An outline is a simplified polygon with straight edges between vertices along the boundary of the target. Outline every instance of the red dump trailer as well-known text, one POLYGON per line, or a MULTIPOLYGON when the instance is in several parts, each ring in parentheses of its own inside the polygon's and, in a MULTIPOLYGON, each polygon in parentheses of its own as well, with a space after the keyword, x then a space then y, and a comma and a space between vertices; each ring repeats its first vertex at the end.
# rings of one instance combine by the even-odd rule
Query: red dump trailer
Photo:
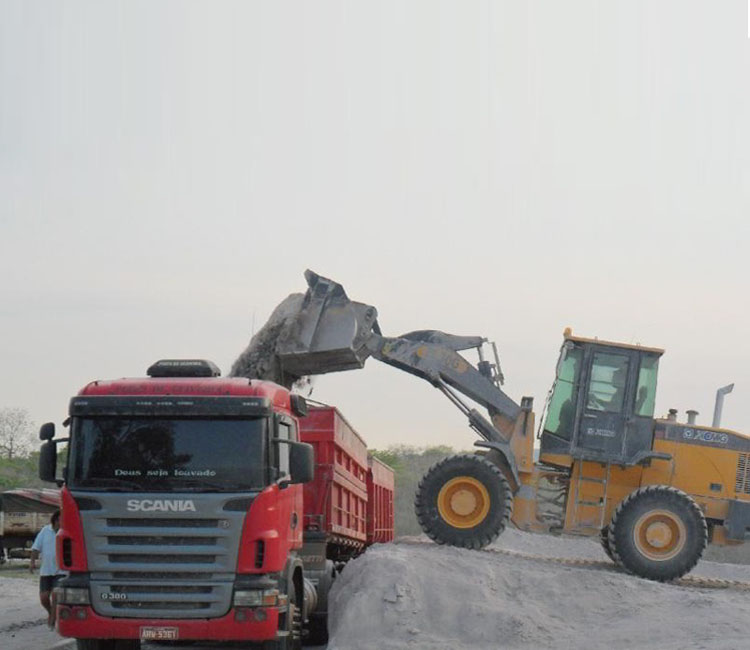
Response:
POLYGON ((364 440, 335 407, 321 405, 310 406, 307 416, 300 419, 300 440, 313 446, 315 457, 315 478, 304 486, 304 545, 302 554, 306 567, 316 572, 313 580, 318 592, 318 613, 310 615, 310 628, 313 637, 321 638, 327 612, 327 596, 329 586, 341 564, 362 552, 367 545, 377 542, 384 542, 393 540, 393 508, 394 478, 392 469, 369 454, 364 440))
POLYGON ((367 544, 391 542, 394 537, 394 494, 395 490, 393 469, 375 457, 371 455, 368 459, 367 490, 368 494, 367 513, 367 544))
POLYGON ((392 514, 381 506, 389 484, 385 467, 369 461, 365 443, 334 407, 308 406, 305 399, 272 382, 220 377, 216 365, 200 360, 162 360, 148 369, 148 377, 91 382, 70 401, 69 424, 69 460, 64 480, 56 477, 57 445, 53 423, 41 428, 40 477, 61 484, 62 513, 56 553, 67 575, 57 588, 57 626, 63 636, 76 638, 78 650, 139 650, 142 641, 228 641, 262 643, 264 649, 299 650, 303 637, 319 642, 326 638, 328 590, 341 566, 376 539, 367 532, 392 528, 392 514), (378 504, 368 519, 370 498, 378 504), (368 491, 368 473, 375 477, 368 491))

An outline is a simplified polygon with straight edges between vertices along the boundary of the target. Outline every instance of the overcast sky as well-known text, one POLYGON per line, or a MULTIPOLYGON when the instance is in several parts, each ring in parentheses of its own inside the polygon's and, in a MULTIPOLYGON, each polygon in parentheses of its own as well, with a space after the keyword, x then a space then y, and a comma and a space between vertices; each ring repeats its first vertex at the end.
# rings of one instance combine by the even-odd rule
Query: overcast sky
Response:
MULTIPOLYGON (((423 327, 497 340, 510 396, 534 395, 538 413, 551 382, 564 327, 585 335, 665 347, 656 410, 697 408, 702 422, 710 422, 716 388, 734 380, 735 392, 726 399, 724 425, 750 434, 750 299, 750 46, 746 0, 586 0, 205 2, 0 0, 0 406, 27 408, 35 422, 64 420, 70 396, 89 380, 143 375, 148 364, 163 357, 206 357, 226 370, 276 304, 290 292, 304 290, 303 270, 308 267, 342 282, 351 297, 377 306, 384 334, 394 335, 423 327)), ((468 448, 474 439, 461 414, 428 384, 371 360, 365 370, 320 378, 312 396, 337 405, 373 446, 443 444, 468 448)))

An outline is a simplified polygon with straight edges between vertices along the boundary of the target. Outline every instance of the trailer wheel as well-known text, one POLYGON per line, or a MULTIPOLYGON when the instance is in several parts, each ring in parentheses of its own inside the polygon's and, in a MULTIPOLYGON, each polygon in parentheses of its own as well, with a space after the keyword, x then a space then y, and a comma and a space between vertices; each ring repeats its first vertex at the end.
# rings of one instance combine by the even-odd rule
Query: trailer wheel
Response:
POLYGON ((508 482, 498 467, 484 457, 474 454, 462 454, 444 459, 430 468, 420 482, 415 496, 415 507, 417 518, 424 532, 437 543, 475 549, 481 548, 493 542, 507 525, 512 507, 512 494, 508 482))
POLYGON ((669 581, 685 575, 697 564, 707 544, 707 526, 704 515, 694 500, 687 494, 675 488, 664 486, 649 486, 637 490, 624 499, 618 507, 609 528, 609 540, 613 558, 629 572, 644 578, 662 581, 669 581))

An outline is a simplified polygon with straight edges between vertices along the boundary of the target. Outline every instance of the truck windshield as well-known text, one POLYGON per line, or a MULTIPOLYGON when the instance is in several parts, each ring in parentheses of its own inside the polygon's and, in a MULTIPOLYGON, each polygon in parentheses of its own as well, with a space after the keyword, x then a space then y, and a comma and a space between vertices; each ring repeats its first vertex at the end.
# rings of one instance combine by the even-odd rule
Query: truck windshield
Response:
POLYGON ((91 489, 141 491, 198 491, 205 490, 238 491, 257 489, 263 486, 265 477, 264 446, 267 419, 234 420, 95 418, 76 418, 73 425, 71 455, 68 482, 71 487, 91 489))

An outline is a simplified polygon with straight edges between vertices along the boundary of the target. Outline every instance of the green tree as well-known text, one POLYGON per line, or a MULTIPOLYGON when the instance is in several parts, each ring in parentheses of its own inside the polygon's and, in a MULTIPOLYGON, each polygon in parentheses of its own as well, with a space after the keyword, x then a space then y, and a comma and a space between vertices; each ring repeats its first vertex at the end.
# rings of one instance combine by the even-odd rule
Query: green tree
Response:
POLYGON ((8 460, 12 460, 18 457, 27 457, 32 448, 34 436, 33 432, 34 426, 26 409, 5 407, 0 409, 0 456, 8 460))

